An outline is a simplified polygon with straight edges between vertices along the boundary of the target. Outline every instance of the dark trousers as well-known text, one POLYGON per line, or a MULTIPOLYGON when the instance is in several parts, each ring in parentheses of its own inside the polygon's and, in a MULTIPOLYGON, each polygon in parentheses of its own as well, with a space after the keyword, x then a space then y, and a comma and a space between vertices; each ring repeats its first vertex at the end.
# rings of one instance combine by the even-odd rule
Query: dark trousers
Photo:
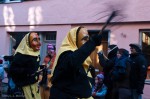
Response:
POLYGON ((113 88, 112 93, 112 98, 110 99, 132 99, 131 97, 132 93, 131 95, 131 89, 125 88, 113 88))
POLYGON ((69 94, 65 93, 65 92, 60 90, 57 88, 53 86, 52 86, 50 90, 50 95, 49 99, 77 99, 77 98, 69 94))
POLYGON ((136 89, 132 89, 131 92, 132 90, 132 99, 142 99, 142 95, 141 94, 137 94, 136 89))
POLYGON ((108 88, 105 98, 106 99, 112 99, 112 89, 110 88, 111 89, 108 88))
POLYGON ((131 99, 131 89, 123 88, 119 88, 118 91, 118 96, 119 98, 117 99, 131 99))

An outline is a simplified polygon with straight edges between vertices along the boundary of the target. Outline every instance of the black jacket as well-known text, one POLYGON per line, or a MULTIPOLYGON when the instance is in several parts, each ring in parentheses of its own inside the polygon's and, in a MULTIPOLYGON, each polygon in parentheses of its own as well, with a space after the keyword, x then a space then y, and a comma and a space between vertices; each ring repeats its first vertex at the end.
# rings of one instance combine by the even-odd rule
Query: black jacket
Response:
POLYGON ((35 76, 38 76, 33 74, 38 70, 39 66, 39 61, 37 61, 38 57, 36 56, 24 55, 20 53, 17 53, 14 57, 14 58, 10 67, 10 75, 17 86, 20 87, 28 85, 33 84, 36 82, 37 82, 38 78, 35 76))
POLYGON ((92 89, 89 83, 89 80, 82 64, 84 61, 91 53, 95 48, 95 46, 94 42, 90 41, 87 41, 83 46, 73 52, 74 51, 68 51, 64 52, 59 56, 57 64, 55 68, 54 73, 52 79, 52 83, 50 99, 76 99, 76 97, 82 97, 86 98, 91 96, 92 89))
POLYGON ((109 88, 107 89, 111 89, 112 87, 111 73, 113 69, 115 64, 116 56, 115 55, 113 56, 109 59, 105 59, 103 55, 104 54, 98 53, 99 58, 100 62, 99 60, 101 66, 103 67, 104 77, 104 81, 105 85, 109 88))
POLYGON ((130 80, 131 78, 131 87, 132 89, 136 89, 138 94, 143 94, 143 90, 146 77, 147 73, 147 62, 144 56, 140 53, 135 53, 137 54, 132 54, 131 53, 130 58, 132 61, 131 74, 130 78, 131 76, 130 80))

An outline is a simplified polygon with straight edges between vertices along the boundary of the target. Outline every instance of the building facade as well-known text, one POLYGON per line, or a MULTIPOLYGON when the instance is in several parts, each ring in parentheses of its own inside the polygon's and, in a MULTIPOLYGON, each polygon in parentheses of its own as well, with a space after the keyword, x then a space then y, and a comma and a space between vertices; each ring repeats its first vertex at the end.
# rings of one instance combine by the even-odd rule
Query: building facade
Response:
MULTIPOLYGON (((35 31, 39 33, 42 41, 41 54, 42 60, 46 53, 46 48, 48 43, 53 43, 56 47, 56 51, 57 51, 63 39, 69 30, 74 27, 79 26, 83 26, 92 31, 101 30, 101 29, 113 10, 116 9, 121 12, 118 14, 107 28, 108 32, 106 32, 106 37, 103 42, 103 46, 101 46, 96 50, 104 49, 106 53, 108 44, 117 44, 120 48, 124 48, 129 50, 129 43, 136 43, 141 45, 146 54, 150 57, 150 19, 149 14, 150 9, 149 4, 150 6, 150 0, 121 0, 123 1, 115 0, 62 0, 5 0, 0 0, 0 40, 1 44, 0 49, 0 55, 10 55, 12 47, 15 43, 19 43, 23 36, 27 33, 31 31, 35 31)), ((95 58, 95 54, 93 54, 93 61, 95 58)), ((98 62, 96 60, 95 64, 98 62)))

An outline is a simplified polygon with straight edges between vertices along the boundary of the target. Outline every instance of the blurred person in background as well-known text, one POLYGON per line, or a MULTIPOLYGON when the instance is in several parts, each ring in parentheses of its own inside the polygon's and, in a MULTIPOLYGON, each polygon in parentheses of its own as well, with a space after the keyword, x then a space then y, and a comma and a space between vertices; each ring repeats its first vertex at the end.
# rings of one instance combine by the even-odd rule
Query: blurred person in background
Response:
POLYGON ((132 62, 131 73, 131 78, 130 76, 131 81, 132 97, 132 99, 142 99, 142 97, 144 86, 147 73, 147 68, 148 66, 147 61, 145 57, 142 53, 142 51, 140 45, 136 44, 132 44, 132 43, 128 46, 130 46, 130 52, 131 50, 130 58, 132 62))
POLYGON ((113 68, 111 75, 113 83, 112 98, 113 99, 131 99, 131 93, 130 80, 131 64, 132 66, 131 60, 129 58, 129 52, 125 49, 123 48, 119 48, 117 54, 117 58, 115 62, 115 66, 113 68))
POLYGON ((51 76, 51 70, 53 66, 54 61, 56 54, 56 49, 54 45, 52 44, 48 44, 47 47, 47 54, 44 59, 42 66, 45 66, 41 68, 43 68, 43 70, 40 75, 39 80, 40 78, 39 87, 40 85, 40 90, 41 98, 44 99, 49 99, 50 94, 51 80, 50 82, 51 76))
POLYGON ((4 60, 0 59, 0 97, 2 94, 2 81, 4 78, 4 74, 3 61, 4 60))
POLYGON ((108 55, 106 56, 108 56, 107 58, 101 50, 98 54, 100 62, 99 60, 100 65, 103 67, 104 76, 105 78, 104 79, 104 83, 107 87, 108 88, 107 93, 105 97, 105 99, 112 99, 112 95, 113 83, 111 77, 112 76, 111 73, 113 68, 115 64, 115 61, 117 57, 118 46, 114 44, 110 45, 108 47, 108 55))
POLYGON ((8 64, 6 64, 8 65, 4 67, 6 68, 4 68, 7 74, 8 81, 8 85, 7 94, 11 96, 20 95, 22 94, 20 89, 16 87, 16 86, 13 80, 12 79, 9 71, 11 64, 12 63, 15 52, 16 48, 17 50, 18 45, 17 43, 14 47, 13 45, 12 52, 11 54, 13 55, 8 56, 4 56, 5 62, 6 60, 8 64))
POLYGON ((105 99, 105 96, 107 92, 107 88, 103 81, 104 80, 104 76, 102 72, 100 73, 97 75, 96 74, 95 81, 95 85, 93 87, 92 91, 92 95, 94 98, 95 99, 105 99))

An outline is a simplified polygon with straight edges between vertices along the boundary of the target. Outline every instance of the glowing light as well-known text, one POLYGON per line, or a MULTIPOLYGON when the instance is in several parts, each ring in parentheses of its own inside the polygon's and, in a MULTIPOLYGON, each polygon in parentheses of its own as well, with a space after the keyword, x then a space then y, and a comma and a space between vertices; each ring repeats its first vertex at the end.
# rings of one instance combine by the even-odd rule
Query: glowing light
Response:
POLYGON ((40 24, 42 20, 42 13, 41 15, 42 11, 41 7, 37 6, 38 7, 33 7, 29 8, 28 17, 28 21, 30 25, 30 30, 34 29, 36 24, 40 24))
POLYGON ((15 29, 14 15, 14 13, 11 7, 5 6, 4 5, 3 14, 4 19, 4 23, 6 26, 6 30, 9 31, 14 31, 15 29))

